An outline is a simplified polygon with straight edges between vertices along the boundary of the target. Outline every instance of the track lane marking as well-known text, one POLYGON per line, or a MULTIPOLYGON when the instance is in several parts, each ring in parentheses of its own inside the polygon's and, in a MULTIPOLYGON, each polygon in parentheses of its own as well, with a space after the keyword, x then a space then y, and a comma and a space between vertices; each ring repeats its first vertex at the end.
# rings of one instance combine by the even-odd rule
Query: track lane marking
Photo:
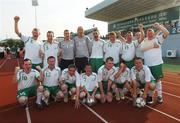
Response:
POLYGON ((26 107, 25 110, 26 111, 27 123, 31 123, 31 119, 29 109, 30 108, 26 107))

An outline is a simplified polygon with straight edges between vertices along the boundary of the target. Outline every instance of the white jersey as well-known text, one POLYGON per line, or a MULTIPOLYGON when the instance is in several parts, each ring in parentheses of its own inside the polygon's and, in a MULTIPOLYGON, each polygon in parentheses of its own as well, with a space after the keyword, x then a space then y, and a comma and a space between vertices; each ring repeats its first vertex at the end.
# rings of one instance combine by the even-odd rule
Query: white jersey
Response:
POLYGON ((40 75, 40 74, 37 70, 31 69, 31 70, 28 74, 24 72, 25 71, 21 69, 21 70, 18 71, 17 75, 18 87, 18 91, 24 89, 31 87, 37 84, 36 78, 37 79, 40 75))
POLYGON ((43 46, 42 44, 42 48, 44 55, 44 60, 43 64, 44 62, 43 66, 46 67, 48 66, 47 59, 49 56, 54 56, 56 60, 56 66, 58 66, 58 56, 59 48, 58 43, 54 41, 50 44, 50 43, 46 41, 47 42, 44 42, 43 46))
POLYGON ((105 52, 104 56, 104 60, 105 62, 106 58, 111 57, 114 59, 114 64, 115 64, 119 63, 120 59, 119 58, 121 52, 121 48, 122 46, 121 42, 116 41, 115 43, 111 43, 109 40, 106 44, 105 42, 104 49, 104 54, 105 52))
POLYGON ((88 92, 90 92, 94 90, 96 86, 97 88, 98 86, 98 81, 97 74, 95 73, 93 73, 89 76, 88 76, 84 73, 82 73, 80 78, 81 82, 81 86, 85 87, 88 92))
POLYGON ((114 66, 109 70, 104 66, 106 65, 102 65, 98 70, 98 82, 106 81, 111 80, 111 79, 115 72, 115 67, 114 66))
MULTIPOLYGON (((162 56, 162 51, 161 46, 164 40, 163 35, 159 35, 157 36, 152 40, 151 41, 159 45, 159 48, 153 48, 146 51, 144 51, 144 57, 145 65, 150 66, 154 66, 159 65, 163 63, 162 56)), ((146 39, 145 39, 144 41, 150 41, 146 39)))
POLYGON ((71 76, 68 72, 68 68, 67 68, 63 70, 62 73, 60 80, 63 81, 65 81, 65 83, 74 84, 76 84, 76 88, 77 87, 81 86, 80 80, 80 76, 78 72, 76 70, 75 75, 71 76))
POLYGON ((139 49, 141 49, 141 45, 139 44, 142 44, 137 41, 139 40, 135 40, 136 50, 135 54, 137 58, 138 57, 139 57, 143 59, 144 59, 144 53, 139 49))
POLYGON ((130 61, 134 59, 135 58, 135 54, 136 50, 135 43, 133 40, 130 44, 128 43, 123 42, 122 45, 122 51, 121 49, 122 54, 121 58, 126 61, 130 61))
POLYGON ((38 40, 34 40, 32 37, 28 37, 23 35, 20 36, 22 37, 20 37, 23 42, 24 42, 25 46, 25 57, 23 58, 27 58, 31 60, 33 64, 37 64, 42 63, 42 58, 41 60, 39 52, 42 46, 42 41, 38 40))
POLYGON ((135 68, 135 65, 131 70, 131 79, 134 80, 135 80, 143 84, 144 83, 152 81, 150 80, 155 80, 152 74, 151 73, 151 72, 148 66, 144 65, 143 64, 143 68, 139 71, 135 68))
POLYGON ((90 58, 103 58, 103 49, 105 42, 104 40, 100 39, 97 41, 93 40, 92 43, 93 44, 92 48, 92 52, 90 58))
POLYGON ((43 85, 50 87, 54 86, 58 86, 60 79, 61 73, 61 69, 58 67, 56 67, 52 70, 51 71, 48 67, 44 67, 46 68, 43 68, 42 72, 43 71, 44 78, 43 85))
POLYGON ((119 69, 119 67, 117 67, 115 72, 113 76, 112 75, 113 78, 112 79, 115 83, 122 84, 126 82, 126 81, 130 82, 131 78, 130 80, 130 69, 126 67, 125 71, 122 73, 121 74, 116 80, 114 76, 115 76, 115 73, 116 75, 119 69))

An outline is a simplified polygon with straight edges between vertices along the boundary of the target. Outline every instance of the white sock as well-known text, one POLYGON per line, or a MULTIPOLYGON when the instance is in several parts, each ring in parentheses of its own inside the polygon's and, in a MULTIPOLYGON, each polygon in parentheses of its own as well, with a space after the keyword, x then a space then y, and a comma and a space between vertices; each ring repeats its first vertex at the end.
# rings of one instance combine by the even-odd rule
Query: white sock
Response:
POLYGON ((41 92, 37 92, 37 97, 36 102, 37 104, 41 104, 41 101, 43 93, 41 92))
POLYGON ((156 83, 156 87, 158 95, 159 96, 163 97, 162 96, 162 85, 161 81, 160 81, 156 83))

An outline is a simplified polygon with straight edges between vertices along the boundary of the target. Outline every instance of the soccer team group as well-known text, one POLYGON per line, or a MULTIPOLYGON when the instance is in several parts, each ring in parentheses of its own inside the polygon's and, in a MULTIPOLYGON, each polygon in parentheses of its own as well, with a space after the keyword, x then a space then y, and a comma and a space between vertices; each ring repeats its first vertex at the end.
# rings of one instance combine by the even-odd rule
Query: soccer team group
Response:
POLYGON ((84 35, 84 31, 82 26, 77 27, 77 36, 72 39, 71 40, 69 30, 64 30, 64 40, 60 42, 57 42, 53 40, 54 35, 53 31, 47 31, 47 39, 44 43, 38 39, 40 34, 39 29, 35 28, 32 31, 32 37, 24 36, 19 30, 18 25, 20 18, 17 16, 14 17, 15 27, 15 32, 25 44, 25 55, 23 63, 23 68, 17 71, 18 90, 17 97, 18 102, 23 106, 27 106, 28 98, 32 96, 36 96, 36 103, 39 109, 50 104, 49 103, 50 97, 57 101, 61 101, 68 102, 71 98, 75 103, 75 108, 79 107, 81 102, 83 102, 88 99, 92 99, 102 103, 108 102, 111 103, 114 97, 117 101, 125 98, 125 94, 131 94, 134 106, 136 98, 140 96, 148 104, 152 104, 154 100, 154 91, 157 90, 157 103, 163 103, 162 90, 162 86, 161 79, 163 78, 162 65, 163 64, 161 46, 164 40, 168 37, 169 33, 167 29, 163 25, 156 23, 145 31, 142 24, 139 25, 139 31, 135 33, 135 37, 130 30, 124 37, 120 33, 110 32, 108 35, 109 40, 107 41, 100 39, 99 32, 97 29, 93 31, 93 39, 91 40, 88 36, 84 35))

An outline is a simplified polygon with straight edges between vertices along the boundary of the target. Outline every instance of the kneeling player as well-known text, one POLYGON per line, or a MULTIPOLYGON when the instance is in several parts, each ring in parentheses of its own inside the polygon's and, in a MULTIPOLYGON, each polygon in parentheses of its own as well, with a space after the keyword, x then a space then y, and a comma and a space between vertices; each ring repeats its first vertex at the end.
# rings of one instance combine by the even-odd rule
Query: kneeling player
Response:
POLYGON ((55 61, 56 61, 54 56, 50 56, 49 58, 48 56, 47 63, 48 61, 48 66, 42 69, 44 70, 42 70, 43 78, 42 76, 43 80, 44 91, 43 93, 44 97, 42 99, 45 105, 48 105, 49 100, 50 96, 54 97, 56 102, 57 101, 61 99, 59 98, 63 98, 64 96, 62 92, 62 90, 61 92, 59 86, 61 71, 59 67, 55 67, 55 61))
MULTIPOLYGON (((68 95, 72 95, 71 96, 72 99, 76 99, 75 96, 75 95, 79 97, 79 95, 76 95, 76 91, 78 90, 75 90, 80 88, 80 86, 79 75, 74 64, 71 64, 67 67, 69 68, 64 69, 62 72, 60 85, 63 92, 64 93, 66 102, 68 102, 68 95)), ((77 102, 77 106, 78 104, 77 108, 79 105, 79 102, 77 102)))
POLYGON ((111 85, 112 83, 111 76, 113 76, 115 72, 115 69, 113 61, 114 61, 112 57, 108 57, 106 60, 105 65, 101 66, 98 71, 98 81, 100 90, 101 98, 101 102, 104 103, 105 103, 107 99, 107 102, 112 102, 113 97, 112 94, 111 85))
POLYGON ((97 90, 98 88, 97 74, 92 72, 92 68, 90 64, 87 64, 85 67, 85 73, 82 73, 80 77, 81 84, 82 88, 82 91, 80 93, 80 99, 86 99, 84 98, 88 99, 92 98, 93 100, 97 99, 100 100, 100 95, 97 90))
POLYGON ((39 83, 40 86, 38 86, 37 81, 41 81, 39 72, 33 69, 31 69, 32 65, 31 60, 29 59, 24 59, 23 64, 23 69, 20 69, 17 73, 18 89, 18 93, 17 97, 18 101, 21 105, 25 107, 27 106, 28 98, 33 96, 37 96, 36 103, 39 109, 40 108, 42 107, 41 102, 42 95, 43 91, 43 85, 42 87, 39 83))
POLYGON ((137 96, 137 91, 138 87, 140 89, 144 89, 144 91, 143 96, 142 94, 144 100, 148 100, 147 101, 148 104, 152 104, 153 102, 152 98, 154 89, 155 89, 155 80, 151 73, 150 69, 147 66, 143 65, 143 60, 141 58, 137 57, 136 59, 135 57, 135 65, 131 70, 131 75, 133 90, 133 96, 134 102, 137 96), (148 93, 148 98, 147 96, 148 93))
POLYGON ((117 101, 121 99, 124 99, 124 95, 128 90, 131 91, 130 82, 130 69, 123 63, 121 63, 119 67, 117 67, 116 71, 113 77, 114 83, 112 84, 112 88, 115 93, 116 97, 116 99, 117 101))

